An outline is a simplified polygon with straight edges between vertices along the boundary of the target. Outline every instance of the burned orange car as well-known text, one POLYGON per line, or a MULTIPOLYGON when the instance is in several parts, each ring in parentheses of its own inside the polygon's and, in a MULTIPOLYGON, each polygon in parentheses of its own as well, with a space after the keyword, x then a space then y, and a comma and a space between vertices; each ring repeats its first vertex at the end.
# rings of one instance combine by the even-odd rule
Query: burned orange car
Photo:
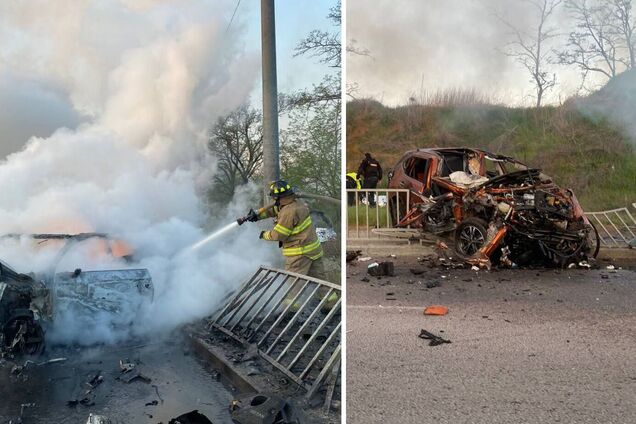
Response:
POLYGON ((434 148, 408 151, 389 174, 389 188, 409 189, 409 205, 405 193, 390 195, 388 200, 394 225, 398 227, 412 226, 432 234, 453 233, 457 255, 469 263, 488 268, 493 264, 528 266, 526 265, 550 264, 560 266, 597 256, 599 245, 598 233, 583 211, 573 192, 559 187, 539 169, 533 169, 510 157, 490 153, 483 150, 470 148, 434 148))

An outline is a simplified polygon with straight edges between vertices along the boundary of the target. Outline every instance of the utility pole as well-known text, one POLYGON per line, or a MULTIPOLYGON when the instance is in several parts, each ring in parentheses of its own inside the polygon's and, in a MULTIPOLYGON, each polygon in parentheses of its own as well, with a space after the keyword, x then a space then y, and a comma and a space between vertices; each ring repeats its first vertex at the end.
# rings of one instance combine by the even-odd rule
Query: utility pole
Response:
POLYGON ((261 0, 261 22, 262 44, 262 70, 263 124, 263 171, 265 190, 264 202, 268 203, 269 183, 278 179, 280 174, 279 157, 278 99, 277 90, 275 16, 275 0, 261 0))

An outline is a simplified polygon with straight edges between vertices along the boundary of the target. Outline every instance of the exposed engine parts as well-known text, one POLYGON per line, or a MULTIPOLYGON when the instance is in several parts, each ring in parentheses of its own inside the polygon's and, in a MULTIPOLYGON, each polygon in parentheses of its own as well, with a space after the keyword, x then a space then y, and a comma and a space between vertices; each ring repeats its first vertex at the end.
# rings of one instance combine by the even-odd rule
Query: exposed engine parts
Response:
MULTIPOLYGON (((530 266, 534 265, 563 266, 597 256, 600 242, 596 229, 586 217, 573 192, 559 187, 547 176, 537 169, 529 169, 519 162, 509 158, 471 149, 428 149, 423 152, 417 151, 413 155, 431 156, 430 162, 439 161, 439 167, 423 170, 421 176, 425 183, 421 194, 412 192, 410 210, 396 222, 399 228, 409 225, 419 227, 425 232, 437 234, 454 232, 455 248, 458 256, 469 264, 487 268, 494 264, 504 266, 530 266), (484 163, 489 160, 497 165, 497 171, 471 174, 474 170, 486 169, 484 163), (507 172, 506 165, 513 165, 518 171, 507 172), (447 163, 447 154, 456 162, 447 163), (472 168, 468 167, 472 160, 477 162, 472 168)), ((401 185, 410 178, 408 174, 397 176, 401 185)))

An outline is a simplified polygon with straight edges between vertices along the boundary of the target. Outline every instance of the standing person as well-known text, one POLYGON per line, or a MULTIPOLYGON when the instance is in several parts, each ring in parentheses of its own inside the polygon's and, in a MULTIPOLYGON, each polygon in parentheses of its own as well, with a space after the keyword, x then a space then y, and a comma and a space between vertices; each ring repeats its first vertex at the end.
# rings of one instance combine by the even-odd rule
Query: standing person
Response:
POLYGON ((323 250, 312 221, 309 208, 306 204, 297 198, 295 191, 286 181, 280 180, 272 183, 270 187, 270 196, 274 199, 275 203, 269 207, 263 208, 257 212, 252 209, 245 219, 253 222, 268 218, 274 218, 274 227, 269 231, 263 231, 259 234, 261 239, 279 242, 279 246, 285 259, 285 270, 325 280, 325 271, 322 259, 323 250))
MULTIPOLYGON (((372 157, 370 153, 365 153, 365 157, 362 161, 357 172, 358 178, 362 177, 363 183, 363 188, 376 189, 378 182, 382 180, 382 169, 380 164, 376 159, 372 157)), ((375 207, 376 203, 376 197, 375 192, 369 192, 367 198, 370 207, 375 207)))
MULTIPOLYGON (((361 189, 361 182, 356 172, 350 172, 346 174, 346 189, 361 189)), ((352 206, 356 204, 356 193, 348 192, 347 194, 348 202, 348 206, 352 206)))

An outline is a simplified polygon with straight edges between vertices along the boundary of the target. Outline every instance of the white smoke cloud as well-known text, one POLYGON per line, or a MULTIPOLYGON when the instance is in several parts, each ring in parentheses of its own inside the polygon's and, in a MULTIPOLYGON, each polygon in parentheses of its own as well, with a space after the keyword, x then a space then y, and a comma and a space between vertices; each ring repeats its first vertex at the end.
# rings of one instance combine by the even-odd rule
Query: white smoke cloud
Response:
MULTIPOLYGON (((347 43, 369 50, 370 57, 351 53, 347 57, 347 81, 358 85, 355 97, 371 97, 393 106, 407 103, 410 96, 418 97, 446 90, 475 90, 497 102, 515 105, 532 105, 535 92, 529 74, 515 59, 504 54, 515 39, 504 20, 529 36, 535 33, 538 23, 537 14, 531 3, 519 0, 376 0, 371 8, 364 0, 348 0, 347 5, 347 43)), ((576 68, 547 64, 546 71, 557 76, 558 86, 546 94, 547 103, 558 103, 577 92, 581 83, 580 72, 576 68)), ((547 51, 561 48, 573 24, 565 9, 560 6, 549 23, 550 28, 558 28, 559 37, 547 41, 545 47, 547 51)), ((592 83, 595 76, 591 76, 587 83, 592 83)))
MULTIPOLYGON (((139 263, 131 264, 90 254, 90 249, 77 247, 59 264, 57 270, 100 269, 118 266, 149 268, 155 285, 155 300, 131 332, 164 330, 213 312, 223 297, 261 263, 271 262, 275 251, 258 240, 256 226, 244 226, 196 255, 177 255, 185 248, 206 235, 204 229, 225 224, 222 219, 211 225, 200 194, 215 170, 215 160, 206 153, 206 128, 220 115, 243 103, 256 83, 258 59, 239 49, 241 22, 235 22, 229 32, 225 28, 234 3, 201 0, 171 1, 132 0, 0 2, 0 79, 8 73, 28 76, 29 80, 44 82, 69 99, 75 113, 87 118, 75 128, 60 128, 47 138, 33 137, 23 149, 0 162, 0 233, 72 233, 94 231, 109 233, 131 244, 139 263)), ((45 272, 55 255, 56 248, 33 244, 24 240, 0 242, 0 256, 22 272, 45 272)), ((112 332, 107 325, 95 330, 66 319, 52 334, 63 341, 112 341, 128 334, 112 332)), ((250 190, 240 194, 222 218, 229 221, 246 212, 250 190)))

